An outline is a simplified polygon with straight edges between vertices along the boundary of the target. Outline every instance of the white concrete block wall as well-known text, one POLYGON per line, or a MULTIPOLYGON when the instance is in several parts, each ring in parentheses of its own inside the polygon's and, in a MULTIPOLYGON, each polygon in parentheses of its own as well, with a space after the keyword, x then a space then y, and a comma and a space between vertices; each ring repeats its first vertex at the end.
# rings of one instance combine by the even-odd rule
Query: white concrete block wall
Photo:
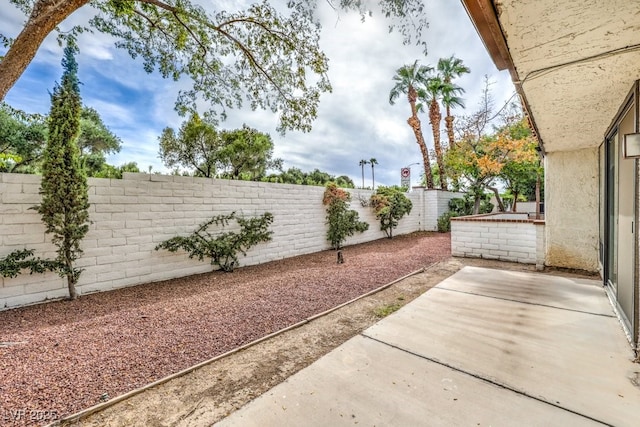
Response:
POLYGON ((543 270, 545 266, 545 238, 544 221, 536 220, 534 224, 536 232, 536 270, 543 270))
MULTIPOLYGON (((78 284, 78 293, 85 294, 212 271, 208 263, 189 259, 186 254, 154 250, 156 245, 176 235, 188 235, 200 224, 213 216, 234 211, 250 216, 271 212, 274 216, 272 241, 253 247, 245 257, 240 257, 241 265, 250 265, 329 249, 326 239, 325 208, 322 204, 323 187, 319 187, 172 176, 126 173, 123 180, 89 179, 90 229, 82 243, 84 254, 76 264, 84 270, 78 284)), ((26 248, 35 250, 37 256, 53 258, 56 250, 45 233, 39 214, 29 208, 39 203, 40 177, 34 175, 0 174, 0 258, 15 250, 26 248)), ((0 278, 0 309, 19 306, 67 296, 66 281, 52 273, 31 275, 24 273, 16 278, 0 278)), ((365 242, 385 237, 371 209, 362 206, 358 198, 369 199, 371 191, 353 190, 351 208, 359 211, 360 219, 370 223, 370 230, 347 239, 346 245, 365 242)), ((402 219, 394 234, 399 235, 434 227, 424 224, 423 194, 419 190, 408 194, 414 206, 410 215, 402 219)))
MULTIPOLYGON (((14 250, 27 248, 33 249, 38 256, 47 258, 54 257, 56 248, 45 237, 45 228, 38 213, 30 208, 40 203, 39 189, 40 185, 40 177, 33 175, 0 174, 0 256, 4 256, 14 250)), ((30 304, 48 299, 56 299, 67 295, 66 284, 57 274, 51 273, 30 275, 27 271, 15 278, 0 278, 0 308, 30 304)))
POLYGON ((490 215, 485 216, 452 218, 451 225, 451 234, 452 256, 483 258, 532 264, 541 269, 544 264, 544 221, 530 221, 507 219, 491 219, 490 215))
POLYGON ((464 193, 453 192, 437 190, 424 190, 423 194, 424 200, 424 226, 423 230, 428 231, 437 231, 437 221, 440 216, 449 211, 448 203, 451 199, 464 197, 464 193))
POLYGON ((516 212, 529 213, 535 213, 536 211, 536 203, 535 201, 533 202, 518 202, 516 205, 516 212))

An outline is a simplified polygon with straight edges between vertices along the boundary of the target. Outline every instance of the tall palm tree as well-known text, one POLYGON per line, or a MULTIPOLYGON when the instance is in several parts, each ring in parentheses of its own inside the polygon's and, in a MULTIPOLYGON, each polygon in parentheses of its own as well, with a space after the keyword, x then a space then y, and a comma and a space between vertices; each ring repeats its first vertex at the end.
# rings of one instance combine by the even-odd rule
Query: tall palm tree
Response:
POLYGON ((362 172, 362 187, 364 190, 364 165, 368 163, 368 161, 363 159, 361 161, 360 159, 359 165, 361 166, 362 172))
POLYGON ((438 72, 442 77, 443 82, 455 89, 454 89, 447 94, 443 94, 442 103, 446 110, 445 122, 449 143, 449 148, 453 148, 455 144, 453 125, 454 119, 451 113, 451 107, 459 106, 465 108, 461 98, 455 96, 465 91, 461 88, 453 84, 454 79, 466 73, 470 73, 470 69, 464 65, 462 60, 453 56, 447 58, 442 58, 438 61, 437 68, 438 72))
POLYGON ((372 173, 372 189, 375 190, 375 179, 374 166, 379 163, 377 161, 375 158, 371 158, 369 161, 370 165, 371 163, 372 173))
POLYGON ((435 154, 439 173, 441 190, 447 190, 447 184, 444 166, 443 153, 440 138, 440 124, 442 116, 440 110, 439 102, 443 95, 446 85, 439 74, 431 74, 427 81, 426 87, 418 92, 419 99, 427 104, 429 109, 429 119, 432 129, 435 154))
POLYGON ((412 129, 422 154, 425 173, 426 188, 433 189, 433 178, 430 163, 429 155, 421 128, 421 123, 418 117, 416 104, 417 98, 417 88, 426 85, 428 74, 434 69, 431 67, 419 65, 417 60, 411 65, 405 65, 399 68, 393 78, 395 83, 390 92, 389 99, 390 104, 394 104, 396 99, 402 94, 406 94, 411 108, 411 117, 406 121, 412 129))

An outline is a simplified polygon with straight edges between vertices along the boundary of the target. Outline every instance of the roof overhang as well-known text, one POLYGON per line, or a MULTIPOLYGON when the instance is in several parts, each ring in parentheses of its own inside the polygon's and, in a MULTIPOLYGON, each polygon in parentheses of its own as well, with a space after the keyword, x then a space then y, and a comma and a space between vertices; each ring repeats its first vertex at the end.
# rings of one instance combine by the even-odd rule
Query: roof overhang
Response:
POLYGON ((508 69, 535 131, 545 151, 565 151, 596 146, 601 143, 609 125, 633 84, 640 76, 640 2, 624 0, 524 0, 461 0, 498 69, 508 69))

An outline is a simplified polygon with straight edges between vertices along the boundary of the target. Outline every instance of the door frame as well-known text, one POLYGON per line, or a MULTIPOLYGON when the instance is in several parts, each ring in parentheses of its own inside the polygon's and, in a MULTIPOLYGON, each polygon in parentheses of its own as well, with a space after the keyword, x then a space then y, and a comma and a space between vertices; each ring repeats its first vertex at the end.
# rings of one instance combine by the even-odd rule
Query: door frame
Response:
MULTIPOLYGON (((620 124, 628 112, 632 111, 634 132, 640 132, 640 80, 636 80, 613 119, 605 134, 604 141, 604 169, 599 172, 605 174, 603 187, 600 191, 604 191, 604 201, 600 197, 600 203, 604 202, 604 226, 603 246, 601 250, 600 259, 602 260, 603 276, 603 284, 610 300, 632 345, 638 351, 640 347, 640 288, 639 277, 640 271, 638 229, 640 214, 640 203, 638 199, 638 180, 640 176, 640 163, 637 159, 633 160, 634 164, 634 179, 633 186, 634 208, 633 219, 636 229, 633 244, 633 280, 632 287, 633 295, 632 300, 633 304, 631 318, 627 317, 618 302, 616 292, 611 288, 609 280, 610 276, 609 247, 611 228, 610 198, 608 170, 611 161, 616 159, 610 159, 609 141, 618 133, 618 140, 614 142, 619 144, 620 139, 619 130, 620 124)), ((617 168, 616 174, 620 172, 617 168)))

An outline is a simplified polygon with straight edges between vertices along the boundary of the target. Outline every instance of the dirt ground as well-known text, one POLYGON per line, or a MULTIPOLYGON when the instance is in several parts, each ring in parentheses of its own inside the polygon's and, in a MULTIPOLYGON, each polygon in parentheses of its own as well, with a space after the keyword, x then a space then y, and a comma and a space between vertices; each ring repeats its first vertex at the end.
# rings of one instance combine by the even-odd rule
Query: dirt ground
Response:
POLYGON ((530 266, 481 260, 451 258, 432 265, 423 272, 404 279, 379 292, 358 300, 328 314, 245 349, 142 392, 82 419, 63 423, 63 425, 86 426, 210 426, 316 360, 387 315, 425 292, 466 265, 472 265, 529 271, 534 269, 530 266))

